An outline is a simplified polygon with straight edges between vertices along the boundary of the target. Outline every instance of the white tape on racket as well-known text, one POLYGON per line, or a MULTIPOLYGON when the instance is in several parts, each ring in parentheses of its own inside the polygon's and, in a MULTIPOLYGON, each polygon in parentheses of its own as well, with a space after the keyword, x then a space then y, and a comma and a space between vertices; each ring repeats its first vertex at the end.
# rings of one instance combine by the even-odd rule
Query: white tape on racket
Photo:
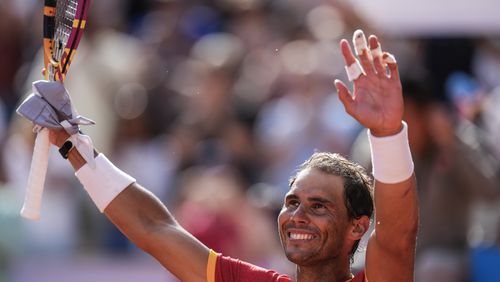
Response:
POLYGON ((40 217, 41 206, 45 180, 48 163, 48 159, 50 146, 48 129, 42 128, 37 134, 31 163, 24 203, 20 213, 22 217, 32 220, 38 220, 40 217))

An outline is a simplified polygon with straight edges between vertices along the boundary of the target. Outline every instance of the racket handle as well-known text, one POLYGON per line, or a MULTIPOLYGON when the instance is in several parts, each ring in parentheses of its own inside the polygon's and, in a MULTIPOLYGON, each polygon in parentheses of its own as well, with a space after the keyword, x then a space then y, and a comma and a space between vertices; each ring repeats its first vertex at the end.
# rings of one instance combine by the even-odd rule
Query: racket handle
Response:
POLYGON ((22 217, 32 220, 38 220, 40 217, 40 213, 45 179, 48 163, 48 159, 50 146, 48 129, 42 128, 37 134, 36 138, 29 175, 25 197, 23 206, 20 213, 22 217))

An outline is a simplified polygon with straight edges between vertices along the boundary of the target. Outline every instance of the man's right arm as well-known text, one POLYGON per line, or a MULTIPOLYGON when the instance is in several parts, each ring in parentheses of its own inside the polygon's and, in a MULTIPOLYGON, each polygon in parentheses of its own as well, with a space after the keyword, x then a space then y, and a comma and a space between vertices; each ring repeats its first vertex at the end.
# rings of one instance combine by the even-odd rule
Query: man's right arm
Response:
POLYGON ((183 281, 207 281, 206 272, 209 249, 195 238, 177 223, 166 207, 153 194, 136 183, 133 183, 118 195, 108 206, 104 212, 109 219, 134 243, 143 250, 154 257, 166 268, 177 277, 183 281))
MULTIPOLYGON (((105 215, 134 243, 140 248, 154 257, 167 269, 182 281, 207 281, 207 263, 210 250, 178 224, 173 216, 157 197, 147 190, 134 182, 119 193, 104 209, 105 215)), ((68 153, 68 158, 75 171, 79 171, 86 163, 77 150, 73 149, 68 153)), ((66 132, 62 131, 51 131, 51 142, 60 148, 67 136, 66 132)), ((96 187, 100 189, 107 189, 110 187, 96 187)))

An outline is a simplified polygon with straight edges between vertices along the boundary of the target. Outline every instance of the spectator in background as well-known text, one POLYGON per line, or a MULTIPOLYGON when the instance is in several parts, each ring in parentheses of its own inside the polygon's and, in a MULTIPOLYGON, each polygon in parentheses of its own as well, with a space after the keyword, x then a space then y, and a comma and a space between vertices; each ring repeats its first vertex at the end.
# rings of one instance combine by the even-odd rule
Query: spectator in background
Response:
POLYGON ((4 1, 0 1, 0 61, 5 67, 0 68, 0 100, 7 110, 2 111, 2 116, 0 117, 2 121, 9 120, 11 115, 14 111, 17 100, 19 98, 15 88, 16 75, 22 63, 24 49, 23 46, 24 29, 26 29, 24 21, 17 15, 15 10, 10 7, 10 3, 4 1))
POLYGON ((179 195, 173 211, 180 224, 203 243, 225 254, 266 267, 274 266, 286 273, 293 273, 293 269, 290 264, 284 265, 281 261, 279 242, 274 229, 274 222, 264 210, 260 210, 251 204, 246 197, 244 184, 234 168, 221 166, 209 168, 199 166, 191 168, 183 172, 180 178, 178 190, 179 195))
MULTIPOLYGON (((150 172, 147 165, 138 167, 134 156, 142 152, 149 154, 148 160, 158 163, 178 162, 171 165, 172 178, 178 173, 197 165, 233 165, 250 185, 266 180, 275 185, 284 184, 291 170, 314 149, 344 152, 350 141, 350 135, 359 131, 359 125, 346 120, 336 95, 331 93, 331 76, 343 72, 343 65, 336 59, 340 52, 330 43, 351 31, 352 26, 367 26, 345 1, 326 2, 322 1, 157 1, 115 1, 93 1, 88 27, 72 68, 68 86, 80 111, 98 121, 98 127, 86 129, 103 151, 112 152, 110 157, 143 182, 150 172), (145 121, 122 117, 112 106, 123 97, 123 90, 131 86, 146 92, 148 103, 146 124, 154 129, 150 133, 128 142, 114 142, 128 130, 145 121), (207 63, 225 62, 219 55, 230 45, 239 45, 241 49, 222 88, 207 87, 222 81, 215 76, 206 80, 208 84, 201 83, 203 77, 182 72, 187 64, 204 70, 207 63), (271 127, 270 115, 293 121, 285 126, 271 127), (175 158, 163 159, 164 155, 153 153, 157 149, 175 153, 175 158), (202 113, 217 113, 223 107, 225 115, 191 118, 202 113), (311 54, 321 54, 321 59, 315 70, 310 67, 315 58, 311 54), (256 143, 276 137, 274 144, 256 143), (288 153, 279 155, 277 148, 288 153), (187 111, 192 113, 181 117, 181 113, 187 111), (211 52, 206 52, 208 45, 212 45, 211 52), (288 129, 297 134, 285 134, 288 129), (277 167, 283 162, 290 166, 277 167), (206 134, 198 134, 201 127, 206 134), (300 141, 305 147, 296 146, 300 141)), ((40 44, 40 31, 32 31, 41 21, 41 3, 29 16, 0 31, 0 47, 8 46, 20 40, 12 28, 20 28, 25 37, 31 34, 30 44, 25 43, 1 55, 17 53, 4 59, 17 61, 8 71, 11 78, 23 59, 31 66, 33 49, 40 44)), ((31 129, 12 126, 15 136, 2 148, 8 157, 18 159, 7 167, 10 185, 17 187, 21 201, 32 145, 31 129)), ((425 160, 416 160, 417 165, 426 167, 424 174, 429 170, 427 157, 434 160, 435 146, 429 146, 429 125, 418 120, 409 128, 414 155, 425 160), (412 134, 427 138, 411 138, 412 134)), ((104 252, 108 249, 99 249, 102 235, 101 219, 89 212, 78 227, 85 248, 104 252)), ((498 85, 498 75, 493 70, 498 61, 498 44, 492 41, 485 56, 476 63, 481 79, 487 79, 490 87, 498 85)), ((490 141, 498 155, 498 107, 489 102, 489 115, 487 119, 490 141)), ((168 176, 147 179, 156 184, 146 186, 158 191, 163 200, 171 201, 177 192, 166 189, 162 183, 168 176)), ((400 71, 419 72, 421 60, 416 59, 404 69, 405 56, 399 56, 400 71)), ((26 234, 59 242, 51 233, 51 226, 41 222, 39 226, 48 237, 39 237, 33 231, 26 234)), ((58 164, 52 166, 58 187, 68 175, 58 164)), ((63 203, 54 203, 52 207, 71 215, 74 208, 69 199, 63 203)), ((414 118, 428 115, 418 113, 427 106, 416 106, 409 100, 408 110, 414 118)), ((12 18, 11 10, 4 8, 9 1, 0 1, 1 22, 12 18)), ((436 55, 427 64, 439 68, 450 68, 436 60, 441 55, 436 55)), ((463 40, 451 43, 452 50, 463 42, 467 50, 471 50, 470 40, 463 40)), ((448 53, 443 41, 436 40, 431 44, 448 53)), ((39 78, 40 68, 35 66, 29 82, 39 78)), ((13 83, 14 79, 4 79, 0 84, 1 90, 13 83)), ((463 67, 463 61, 454 62, 457 56, 450 53, 453 65, 463 67)), ((15 6, 37 6, 24 1, 15 1, 15 6)), ((26 240, 35 244, 48 243, 43 241, 26 240)), ((54 190, 48 188, 46 197, 50 197, 54 190)), ((405 44, 406 37, 394 40, 405 44)), ((50 221, 52 217, 46 216, 41 219, 50 221)), ((411 50, 411 54, 418 54, 418 50, 411 50)), ((285 192, 285 184, 278 194, 285 192)))

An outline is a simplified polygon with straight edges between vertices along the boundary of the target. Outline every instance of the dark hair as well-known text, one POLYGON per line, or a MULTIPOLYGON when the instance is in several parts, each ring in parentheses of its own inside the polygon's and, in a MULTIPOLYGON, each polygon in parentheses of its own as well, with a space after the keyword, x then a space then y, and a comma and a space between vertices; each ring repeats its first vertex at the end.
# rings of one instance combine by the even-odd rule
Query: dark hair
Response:
MULTIPOLYGON (((323 152, 315 152, 310 158, 300 165, 294 176, 292 176, 289 182, 289 186, 292 186, 300 172, 308 168, 317 169, 325 173, 342 177, 344 182, 344 201, 347 211, 349 219, 358 219, 365 215, 371 218, 374 209, 373 204, 373 180, 366 172, 364 168, 338 154, 323 152)), ((359 245, 359 239, 354 244, 349 254, 352 261, 353 256, 359 245)))

